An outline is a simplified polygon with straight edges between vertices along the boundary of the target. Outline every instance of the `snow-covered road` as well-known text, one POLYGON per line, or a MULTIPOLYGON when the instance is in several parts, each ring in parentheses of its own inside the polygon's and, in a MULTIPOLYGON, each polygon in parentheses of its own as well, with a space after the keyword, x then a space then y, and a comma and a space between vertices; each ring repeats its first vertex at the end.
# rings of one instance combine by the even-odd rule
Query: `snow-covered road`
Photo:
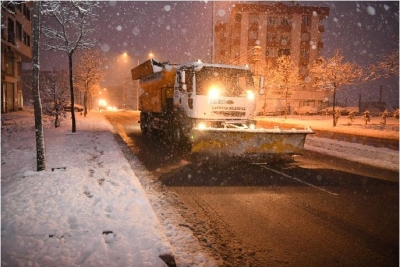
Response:
MULTIPOLYGON (((36 172, 35 157, 34 122, 33 111, 29 109, 2 115, 1 163, 2 225, 1 240, 2 266, 166 266, 165 261, 160 256, 173 255, 178 266, 219 266, 213 257, 202 250, 189 228, 180 226, 185 224, 178 212, 171 207, 165 210, 167 200, 161 193, 146 194, 133 169, 121 151, 113 136, 113 128, 100 112, 91 111, 87 117, 77 116, 77 133, 71 134, 71 121, 65 118, 60 128, 54 128, 49 120, 45 122, 45 139, 48 171, 36 172), (153 209, 168 215, 170 219, 160 222, 153 209)), ((391 150, 308 136, 305 148, 311 150, 398 171, 398 151, 391 150)))

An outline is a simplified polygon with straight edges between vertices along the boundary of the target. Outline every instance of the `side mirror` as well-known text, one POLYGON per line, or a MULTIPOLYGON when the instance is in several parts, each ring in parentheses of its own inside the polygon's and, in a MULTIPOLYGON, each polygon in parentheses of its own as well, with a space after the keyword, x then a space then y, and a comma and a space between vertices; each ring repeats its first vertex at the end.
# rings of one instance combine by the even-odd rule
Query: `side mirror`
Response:
POLYGON ((264 95, 265 93, 264 87, 264 83, 265 77, 263 76, 261 76, 259 80, 259 93, 260 95, 264 95))

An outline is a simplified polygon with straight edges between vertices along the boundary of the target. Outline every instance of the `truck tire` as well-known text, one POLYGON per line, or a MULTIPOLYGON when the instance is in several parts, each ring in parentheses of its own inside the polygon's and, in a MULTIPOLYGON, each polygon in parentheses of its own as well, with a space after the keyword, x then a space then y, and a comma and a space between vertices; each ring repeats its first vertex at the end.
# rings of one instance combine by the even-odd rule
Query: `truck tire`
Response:
POLYGON ((149 131, 149 117, 147 113, 143 113, 143 111, 140 115, 140 128, 143 134, 147 134, 149 131))
POLYGON ((182 135, 183 135, 180 125, 175 125, 172 130, 172 139, 173 143, 178 144, 180 144, 182 141, 182 135))
POLYGON ((188 140, 183 131, 181 124, 174 124, 174 125, 171 130, 170 134, 171 142, 172 146, 177 150, 183 151, 187 150, 190 145, 188 140))

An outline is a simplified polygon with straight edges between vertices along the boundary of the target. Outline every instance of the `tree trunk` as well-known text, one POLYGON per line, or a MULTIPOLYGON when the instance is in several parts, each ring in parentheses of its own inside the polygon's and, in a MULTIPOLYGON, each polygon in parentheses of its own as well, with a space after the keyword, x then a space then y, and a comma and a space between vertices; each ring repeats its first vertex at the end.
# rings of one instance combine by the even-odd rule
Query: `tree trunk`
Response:
POLYGON ((84 93, 84 116, 85 118, 87 114, 88 98, 88 90, 85 90, 84 93))
POLYGON ((336 124, 336 112, 335 108, 336 102, 336 86, 334 86, 333 97, 333 115, 332 113, 333 119, 333 125, 335 128, 336 124))
POLYGON ((33 1, 33 22, 32 31, 33 35, 32 42, 32 61, 33 65, 32 72, 32 90, 34 103, 35 131, 36 142, 37 162, 37 171, 41 171, 46 170, 46 162, 45 153, 44 138, 42 118, 42 108, 40 96, 39 85, 39 50, 40 28, 40 23, 41 1, 33 1))
POLYGON ((72 52, 69 52, 68 56, 69 64, 69 78, 70 86, 71 104, 71 110, 72 128, 72 132, 76 132, 76 122, 75 118, 74 101, 74 94, 73 81, 73 77, 72 68, 73 70, 72 63, 72 52))
POLYGON ((285 100, 285 119, 287 119, 288 105, 288 89, 286 85, 285 100))
POLYGON ((55 128, 58 128, 60 126, 59 113, 59 104, 58 100, 54 100, 55 104, 55 125, 54 123, 55 128))

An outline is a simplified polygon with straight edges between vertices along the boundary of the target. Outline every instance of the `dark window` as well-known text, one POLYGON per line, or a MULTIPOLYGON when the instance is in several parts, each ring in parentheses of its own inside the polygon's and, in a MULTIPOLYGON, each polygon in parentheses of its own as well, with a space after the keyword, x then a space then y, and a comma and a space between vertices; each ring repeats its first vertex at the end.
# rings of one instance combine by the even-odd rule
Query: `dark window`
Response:
POLYGON ((31 42, 30 37, 24 30, 23 35, 23 42, 26 46, 30 47, 30 40, 31 42))
POLYGON ((281 19, 281 26, 290 26, 290 22, 288 18, 284 17, 281 19))
POLYGON ((10 42, 14 44, 15 44, 15 32, 14 27, 15 29, 14 23, 14 19, 13 21, 10 17, 8 20, 8 42, 10 42))
MULTIPOLYGON (((5 33, 6 27, 1 26, 1 35, 2 39, 5 39, 5 33)), ((3 17, 2 15, 1 25, 5 25, 4 15, 3 17)))
POLYGON ((310 16, 302 16, 302 24, 305 26, 310 26, 311 24, 311 20, 310 16))
POLYGON ((18 1, 17 3, 16 1, 16 6, 19 11, 22 12, 23 8, 22 6, 24 5, 24 4, 18 1))
POLYGON ((249 16, 249 20, 251 24, 256 23, 254 24, 258 24, 259 17, 258 14, 250 14, 249 16))
POLYGON ((301 48, 300 55, 302 58, 307 59, 309 58, 309 48, 301 48))
POLYGON ((268 47, 266 50, 266 57, 271 58, 276 58, 278 56, 277 49, 272 47, 268 47))
POLYGON ((267 25, 270 26, 276 26, 278 22, 278 18, 276 17, 268 17, 267 21, 267 25))
POLYGON ((279 49, 278 54, 280 56, 289 56, 290 54, 290 49, 279 49))
POLYGON ((27 39, 26 44, 29 48, 31 44, 31 39, 30 35, 27 34, 27 39))
POLYGON ((12 2, 8 2, 7 5, 7 9, 8 9, 13 12, 14 15, 15 13, 15 4, 12 2))
POLYGON ((242 14, 239 14, 239 13, 235 15, 235 22, 241 22, 242 14))
POLYGON ((256 30, 249 30, 249 38, 250 40, 254 40, 258 39, 258 31, 256 30))
POLYGON ((26 19, 30 21, 31 20, 30 17, 30 11, 27 5, 25 3, 23 6, 23 15, 24 15, 26 19))
POLYGON ((16 36, 18 40, 22 41, 22 26, 17 20, 16 25, 16 36))
POLYGON ((24 17, 28 18, 26 19, 30 21, 31 19, 31 15, 30 10, 27 6, 26 8, 26 16, 24 17))

